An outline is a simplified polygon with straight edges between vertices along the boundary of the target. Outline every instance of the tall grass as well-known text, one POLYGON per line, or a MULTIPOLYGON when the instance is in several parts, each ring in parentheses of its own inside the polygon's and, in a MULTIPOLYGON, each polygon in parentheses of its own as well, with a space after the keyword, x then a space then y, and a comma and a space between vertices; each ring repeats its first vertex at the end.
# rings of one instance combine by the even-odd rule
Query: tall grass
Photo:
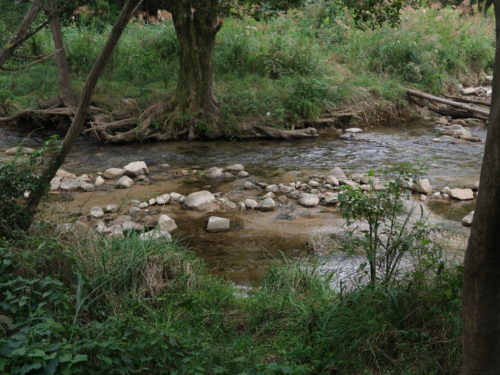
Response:
MULTIPOLYGON (((491 69, 494 51, 493 20, 490 16, 461 16, 451 9, 406 11, 402 16, 402 23, 396 28, 385 26, 372 30, 358 30, 351 25, 349 17, 326 5, 315 5, 303 10, 260 21, 249 18, 228 18, 218 37, 214 56, 216 93, 227 116, 234 124, 250 119, 259 119, 275 126, 283 127, 295 118, 314 118, 331 109, 347 106, 377 106, 403 97, 401 88, 411 86, 438 93, 457 80, 466 84, 478 81, 483 71, 491 69)), ((119 106, 123 97, 136 98, 142 107, 163 99, 175 87, 177 75, 177 56, 178 48, 172 24, 148 25, 131 24, 126 31, 110 65, 101 80, 95 98, 106 106, 119 106)), ((34 105, 55 95, 57 91, 55 70, 50 62, 16 73, 0 72, 1 98, 24 106, 34 105)), ((75 85, 79 89, 110 29, 90 23, 86 25, 70 25, 63 29, 68 48, 68 58, 75 85)), ((53 49, 50 35, 44 31, 19 51, 21 55, 32 55, 53 49)))

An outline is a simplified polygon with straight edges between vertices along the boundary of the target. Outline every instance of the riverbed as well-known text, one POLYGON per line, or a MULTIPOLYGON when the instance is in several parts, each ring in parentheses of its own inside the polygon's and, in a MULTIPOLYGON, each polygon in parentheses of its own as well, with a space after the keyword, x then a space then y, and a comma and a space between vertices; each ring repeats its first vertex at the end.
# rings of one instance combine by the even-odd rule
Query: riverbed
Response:
MULTIPOLYGON (((185 168, 191 170, 239 163, 244 164, 253 181, 284 183, 305 179, 312 175, 325 173, 334 167, 340 167, 348 173, 363 173, 399 162, 420 163, 425 169, 424 174, 437 189, 446 186, 459 187, 478 179, 484 143, 437 143, 432 141, 442 129, 439 125, 420 120, 376 129, 355 136, 350 140, 328 137, 314 139, 286 141, 212 142, 185 142, 118 145, 107 145, 87 139, 80 139, 62 168, 75 174, 94 173, 113 167, 120 167, 132 161, 141 160, 146 162, 151 171, 149 180, 126 190, 115 190, 111 184, 95 192, 51 194, 49 208, 58 217, 86 215, 91 207, 113 203, 122 204, 131 199, 145 200, 158 195, 173 191, 184 194, 203 189, 230 195, 235 202, 246 197, 241 187, 242 180, 219 183, 211 183, 195 176, 183 176, 173 172, 185 168)), ((232 220, 231 231, 223 233, 207 233, 205 229, 208 213, 189 212, 179 205, 170 205, 163 210, 176 221, 179 228, 174 237, 192 249, 205 260, 212 271, 240 284, 247 284, 259 280, 265 267, 271 262, 278 262, 284 257, 301 257, 309 255, 322 255, 331 244, 327 239, 343 233, 343 219, 335 207, 318 207, 307 209, 290 204, 283 204, 274 212, 239 211, 235 210, 219 214, 232 220)), ((460 224, 460 218, 474 208, 474 202, 431 201, 424 206, 430 210, 434 224, 445 227, 449 233, 457 233, 450 247, 458 251, 463 249, 467 232, 460 224)), ((21 144, 30 147, 40 146, 40 137, 25 138, 12 131, 2 130, 0 137, 0 151, 21 144)), ((484 140, 486 132, 483 127, 470 128, 475 136, 484 140)))

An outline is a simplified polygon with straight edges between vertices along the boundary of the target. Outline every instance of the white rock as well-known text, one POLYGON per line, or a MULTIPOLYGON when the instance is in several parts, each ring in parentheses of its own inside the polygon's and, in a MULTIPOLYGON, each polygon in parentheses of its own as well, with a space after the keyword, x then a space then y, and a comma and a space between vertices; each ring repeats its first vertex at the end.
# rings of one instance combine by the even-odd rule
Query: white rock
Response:
POLYGON ((340 179, 339 181, 340 185, 346 185, 354 187, 360 186, 357 183, 351 180, 347 179, 340 179))
POLYGON ((114 213, 118 211, 119 210, 119 206, 116 204, 110 204, 105 207, 105 212, 108 213, 114 213))
POLYGON ((276 184, 270 184, 272 185, 268 185, 266 188, 267 191, 270 192, 274 193, 278 193, 279 191, 280 190, 278 185, 276 184))
POLYGON ((299 195, 298 202, 299 204, 306 207, 314 207, 318 205, 319 203, 319 199, 318 195, 314 194, 302 193, 299 195))
POLYGON ((146 215, 147 217, 147 212, 144 211, 138 207, 132 207, 128 210, 128 214, 133 218, 137 220, 144 218, 146 215))
POLYGON ((34 149, 26 147, 18 146, 19 147, 14 147, 6 150, 5 153, 7 155, 14 155, 18 153, 21 154, 29 154, 35 151, 34 149))
POLYGON ((211 179, 217 179, 222 178, 224 177, 224 173, 222 169, 216 167, 212 167, 208 169, 205 174, 205 177, 211 179))
POLYGON ((90 216, 96 218, 101 218, 104 216, 104 212, 101 207, 97 206, 95 206, 90 209, 90 216))
POLYGON ((138 207, 141 209, 144 209, 149 207, 149 203, 147 202, 141 202, 138 207))
POLYGON ((329 184, 333 186, 339 186, 339 179, 336 177, 332 175, 329 175, 328 177, 327 175, 326 182, 329 184))
POLYGON ((420 179, 413 184, 411 188, 414 191, 418 193, 428 194, 432 194, 433 190, 433 188, 430 183, 428 179, 420 179))
POLYGON ((251 182, 249 181, 245 181, 243 184, 243 189, 246 190, 250 190, 257 189, 257 186, 251 182))
POLYGON ((463 226, 469 227, 471 226, 473 221, 474 211, 472 211, 461 220, 463 226))
POLYGON ((245 167, 241 164, 236 164, 229 166, 225 169, 228 171, 233 173, 238 172, 244 171, 245 169, 245 167))
POLYGON ((338 193, 326 192, 323 197, 323 204, 328 205, 333 205, 337 203, 338 203, 338 193))
POLYGON ((235 179, 236 177, 236 176, 228 172, 224 172, 224 179, 229 179, 227 180, 235 179))
POLYGON ((55 191, 59 189, 61 184, 61 178, 57 176, 53 178, 50 183, 50 189, 51 191, 55 191))
POLYGON ((158 220, 158 224, 157 225, 159 230, 162 231, 172 232, 177 229, 177 227, 176 223, 172 218, 167 215, 161 215, 158 220))
POLYGON ((206 191, 201 191, 192 193, 187 196, 184 203, 188 209, 193 209, 200 210, 205 208, 211 204, 216 200, 214 196, 211 192, 204 190, 206 191))
POLYGON ((157 240, 163 240, 167 242, 171 242, 172 238, 169 232, 165 231, 161 231, 156 229, 151 231, 143 233, 140 235, 140 239, 144 241, 157 240))
POLYGON ((216 217, 217 216, 212 216, 211 218, 210 216, 207 226, 207 231, 213 233, 229 231, 230 229, 230 220, 226 218, 216 217))
POLYGON ((149 206, 152 206, 156 204, 157 202, 156 198, 150 198, 148 202, 149 206))
POLYGON ((338 167, 335 167, 334 169, 330 171, 330 174, 340 180, 341 179, 346 179, 346 176, 342 169, 338 167))
POLYGON ((127 176, 123 176, 116 182, 115 187, 118 188, 129 188, 133 186, 134 185, 134 181, 129 177, 127 176))
POLYGON ((98 176, 95 180, 94 185, 98 187, 99 186, 103 185, 105 182, 105 180, 100 176, 98 176))
POLYGON ((243 178, 249 177, 251 175, 247 172, 245 171, 241 171, 238 173, 238 177, 243 178))
POLYGON ((139 224, 132 221, 125 221, 121 223, 120 224, 120 225, 122 232, 125 231, 140 231, 144 230, 144 225, 139 224))
POLYGON ((87 192, 91 192, 95 191, 95 186, 93 184, 89 183, 81 183, 79 188, 87 192))
POLYGON ((460 189, 456 188, 454 189, 450 189, 450 194, 449 192, 450 197, 459 200, 471 200, 474 198, 474 194, 472 190, 470 189, 460 189))
POLYGON ((345 133, 349 133, 353 134, 357 133, 361 133, 364 131, 360 128, 355 128, 355 127, 353 128, 348 128, 344 130, 345 133))
POLYGON ((121 177, 125 174, 125 170, 120 168, 110 168, 106 170, 105 170, 103 174, 103 177, 107 179, 113 179, 121 177))
POLYGON ((76 179, 77 177, 76 175, 68 172, 62 169, 58 169, 56 173, 56 176, 61 178, 61 179, 65 178, 76 179))
POLYGON ((80 186, 80 182, 78 180, 74 179, 64 178, 66 179, 63 179, 60 185, 60 189, 62 190, 71 191, 77 190, 80 186))
POLYGON ((276 197, 274 196, 276 195, 272 192, 268 192, 262 196, 263 199, 272 198, 276 197))
POLYGON ((267 198, 262 201, 259 204, 257 208, 258 210, 263 211, 271 211, 275 210, 276 206, 276 205, 275 201, 271 198, 267 198))
POLYGON ((464 95, 472 95, 476 93, 477 92, 477 88, 473 87, 469 87, 467 88, 463 88, 461 89, 461 93, 464 95))
POLYGON ((314 180, 309 180, 308 183, 309 186, 315 188, 315 187, 319 187, 320 185, 320 183, 318 181, 314 180))
POLYGON ((294 189, 294 187, 281 184, 279 184, 279 189, 281 192, 286 194, 292 192, 294 189))
POLYGON ((251 209, 256 209, 258 205, 257 201, 256 201, 252 199, 245 199, 244 204, 246 208, 251 209))
POLYGON ((156 198, 156 203, 159 205, 165 205, 169 203, 171 198, 170 194, 164 194, 156 198))
POLYGON ((148 175, 149 173, 148 167, 144 161, 136 161, 128 164, 123 168, 128 176, 135 177, 142 175, 148 175))

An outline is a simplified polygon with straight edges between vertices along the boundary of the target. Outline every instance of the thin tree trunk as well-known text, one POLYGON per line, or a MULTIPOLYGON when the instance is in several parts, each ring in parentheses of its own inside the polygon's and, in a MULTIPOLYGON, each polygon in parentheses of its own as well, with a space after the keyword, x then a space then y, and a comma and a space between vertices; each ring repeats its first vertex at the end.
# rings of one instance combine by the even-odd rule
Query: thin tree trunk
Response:
POLYGON ((35 188, 31 193, 27 202, 27 208, 33 217, 42 198, 47 190, 49 184, 64 161, 84 126, 86 121, 86 114, 90 104, 93 92, 100 76, 108 62, 132 14, 143 0, 126 0, 122 10, 110 34, 106 43, 87 78, 86 82, 79 100, 75 116, 59 150, 54 155, 41 175, 35 188))
POLYGON ((475 212, 465 260, 463 295, 463 365, 464 375, 496 375, 500 373, 500 90, 500 4, 495 0, 496 32, 497 43, 494 70, 492 105, 480 179, 480 191, 475 212))
POLYGON ((59 17, 55 14, 57 10, 55 0, 48 0, 48 4, 49 16, 51 17, 50 24, 51 31, 56 51, 56 64, 58 72, 59 94, 59 98, 64 105, 70 107, 75 107, 77 103, 77 99, 72 87, 70 79, 68 66, 64 42, 59 17))
POLYGON ((33 30, 29 31, 31 26, 35 21, 43 5, 43 0, 33 0, 32 5, 17 28, 5 44, 0 49, 0 69, 5 64, 8 59, 12 57, 17 47, 18 47, 26 40, 44 27, 48 21, 43 23, 33 30))
MULTIPOLYGON (((216 5, 208 6, 202 9, 194 9, 188 4, 182 3, 173 8, 172 15, 180 49, 179 60, 179 74, 176 94, 176 98, 181 113, 187 117, 192 119, 191 126, 194 122, 201 121, 205 122, 205 136, 209 138, 217 138, 219 134, 216 123, 219 111, 213 90, 213 52, 215 45, 216 36, 222 25, 221 21, 218 17, 216 5)), ((191 128, 190 133, 195 131, 191 128)))

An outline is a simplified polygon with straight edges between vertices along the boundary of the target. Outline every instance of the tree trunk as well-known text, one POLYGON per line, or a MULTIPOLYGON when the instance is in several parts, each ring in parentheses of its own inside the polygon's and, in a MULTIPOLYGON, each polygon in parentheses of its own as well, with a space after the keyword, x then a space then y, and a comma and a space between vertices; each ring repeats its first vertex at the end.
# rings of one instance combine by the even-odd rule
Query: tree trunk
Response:
POLYGON ((464 375, 496 375, 500 373, 500 214, 500 47, 500 4, 495 0, 496 32, 497 43, 494 70, 492 106, 490 114, 488 131, 480 178, 480 189, 465 260, 463 295, 463 347, 464 375))
POLYGON ((86 121, 86 114, 89 107, 94 89, 100 76, 107 64, 131 16, 142 1, 140 0, 126 0, 122 10, 111 32, 105 45, 101 51, 88 76, 79 101, 75 116, 59 150, 55 153, 38 180, 37 185, 31 193, 27 202, 27 208, 33 217, 42 198, 47 190, 50 182, 64 161, 84 126, 86 121))
POLYGON ((216 36, 222 25, 221 21, 218 17, 218 9, 216 5, 208 5, 202 9, 194 9, 189 5, 180 2, 172 11, 173 20, 179 44, 179 73, 176 94, 176 99, 182 119, 188 119, 189 134, 188 138, 193 138, 195 130, 194 124, 203 124, 196 128, 209 138, 215 138, 220 135, 217 126, 218 108, 213 89, 213 64, 212 59, 216 36))
POLYGON ((58 16, 54 13, 57 11, 55 0, 48 0, 48 9, 50 18, 50 27, 56 50, 56 64, 58 72, 59 96, 60 101, 66 106, 71 107, 75 107, 77 103, 77 99, 71 85, 68 66, 67 62, 64 42, 62 34, 60 21, 58 16))

